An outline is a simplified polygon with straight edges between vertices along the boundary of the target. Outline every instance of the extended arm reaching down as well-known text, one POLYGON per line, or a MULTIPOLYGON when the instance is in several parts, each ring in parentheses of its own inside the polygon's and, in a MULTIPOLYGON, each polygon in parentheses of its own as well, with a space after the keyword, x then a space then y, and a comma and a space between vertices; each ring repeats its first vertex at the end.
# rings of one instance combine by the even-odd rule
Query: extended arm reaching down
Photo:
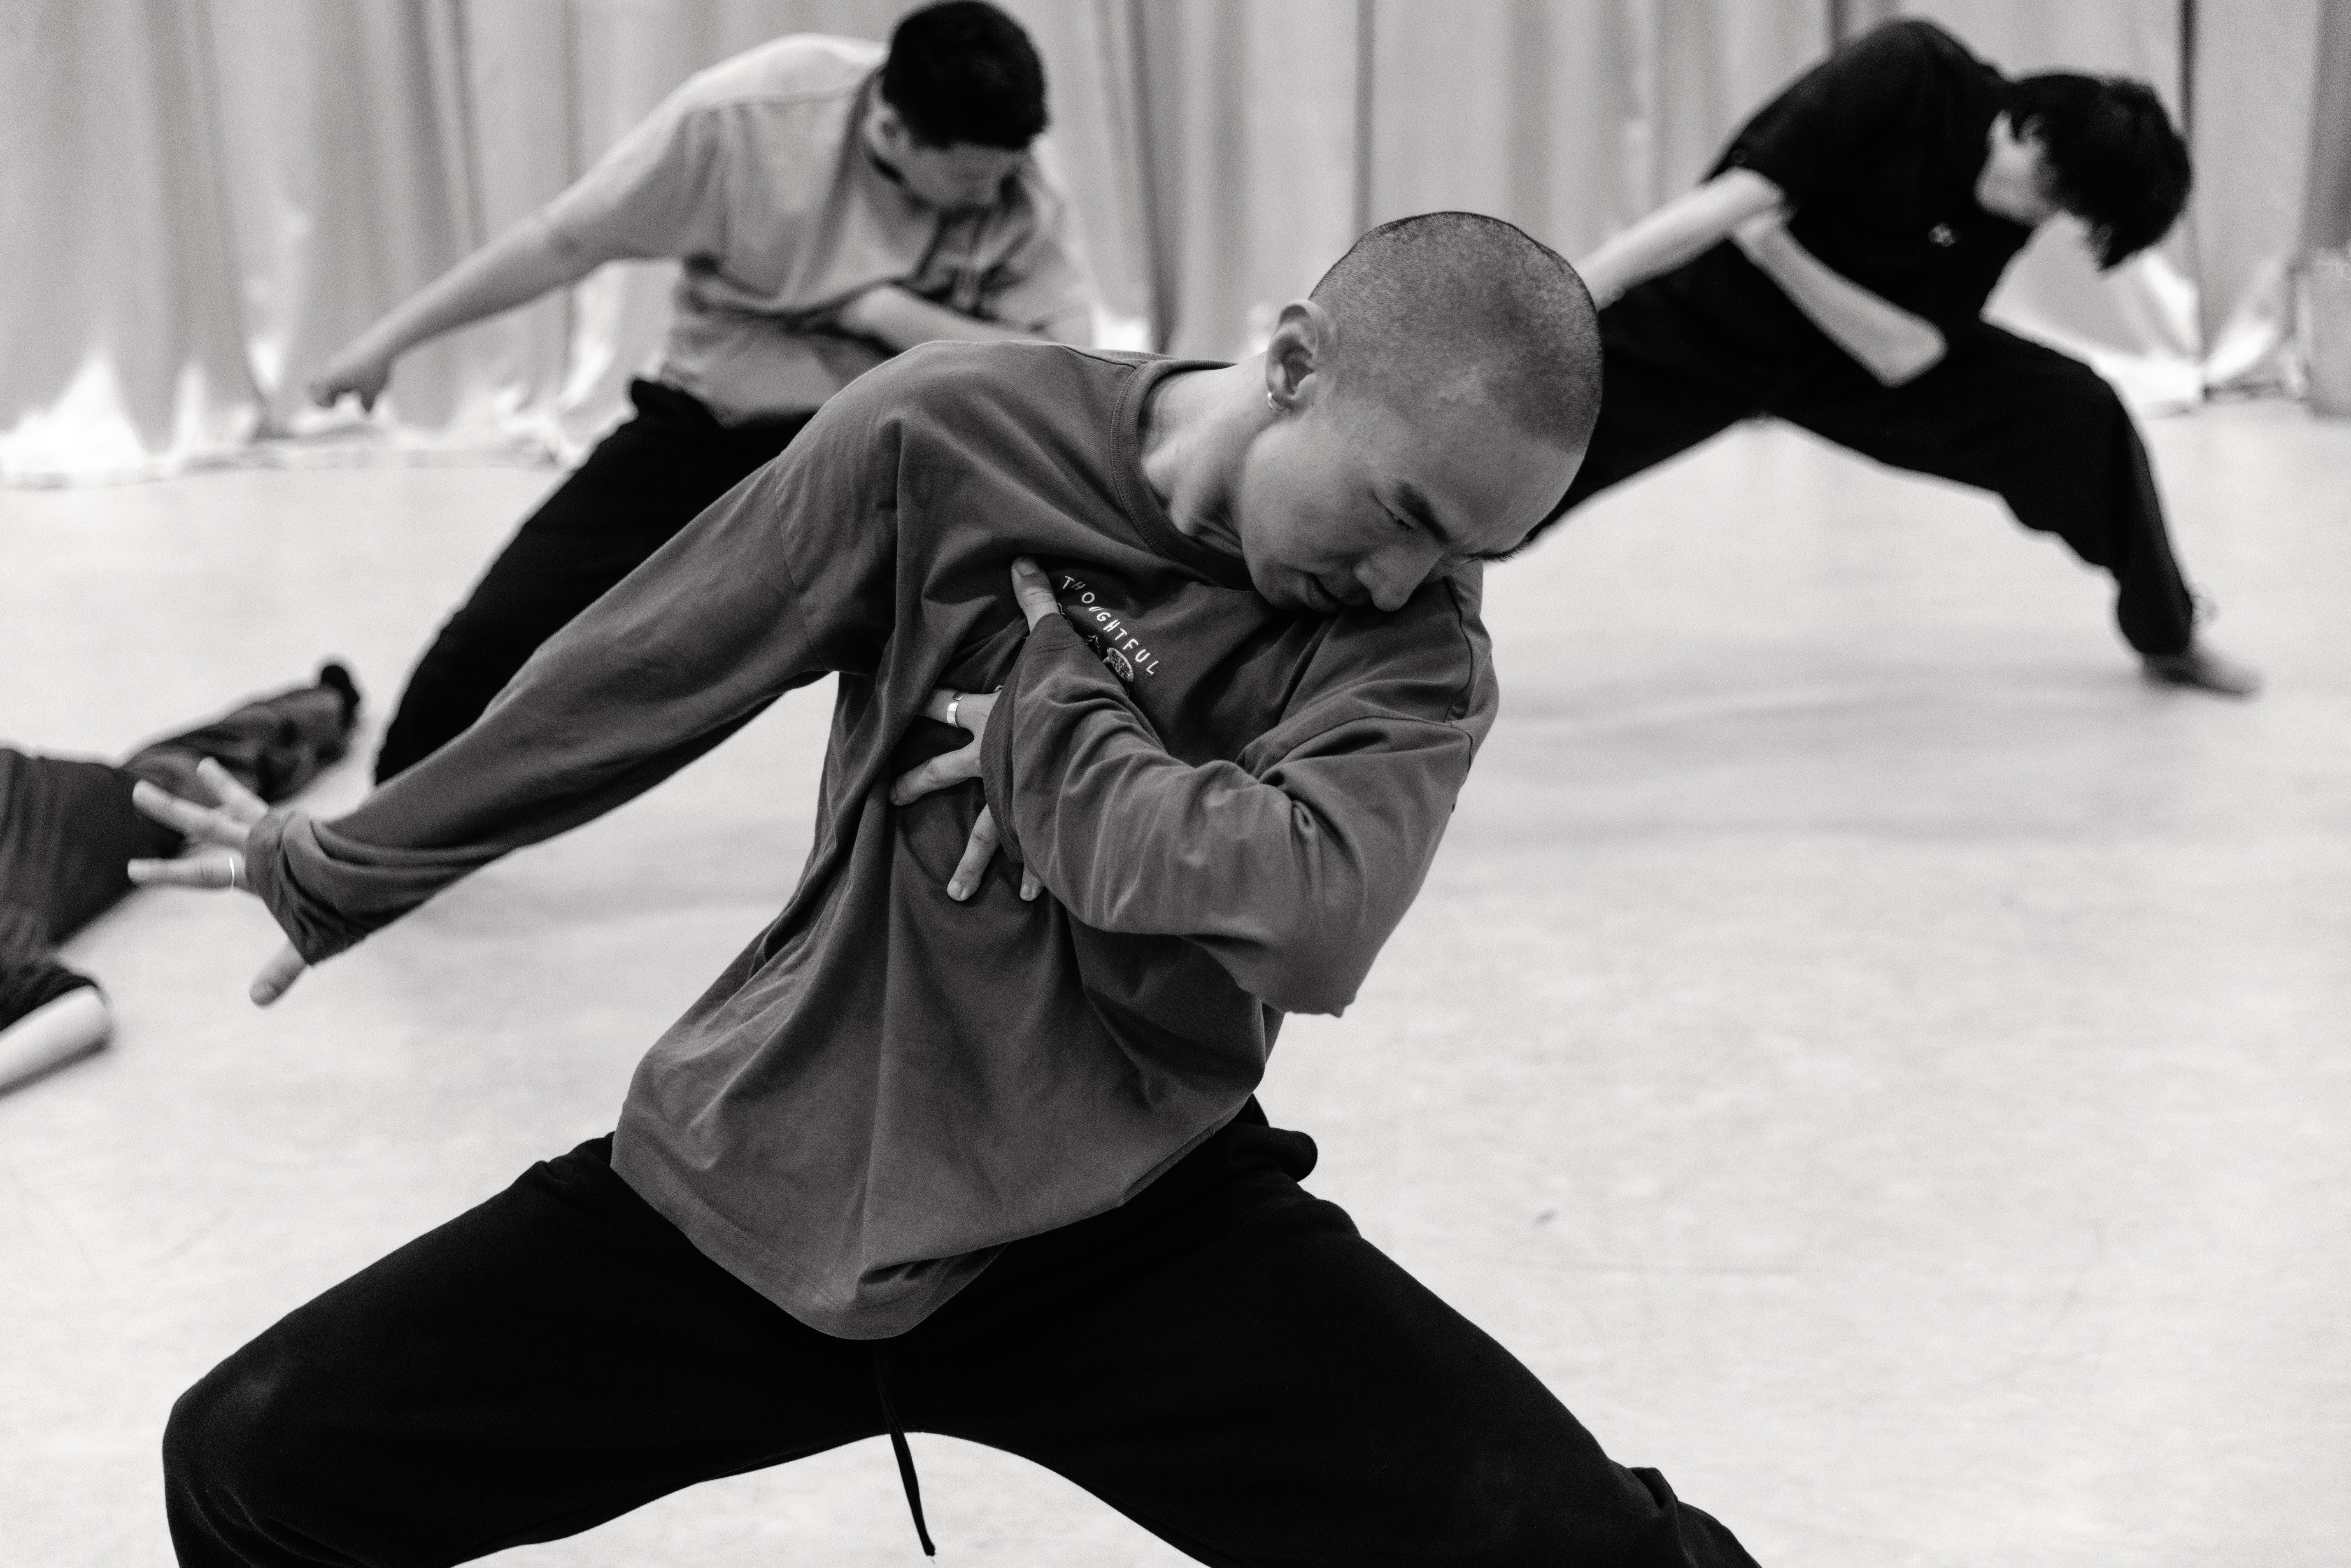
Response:
POLYGON ((894 464, 896 440, 873 399, 847 399, 828 409, 791 454, 732 490, 641 569, 548 642, 472 727, 334 822, 232 800, 174 810, 143 797, 142 809, 234 853, 173 872, 155 867, 141 879, 246 889, 263 898, 292 944, 253 990, 257 1002, 273 999, 301 968, 339 953, 499 856, 578 826, 640 794, 726 738, 782 693, 840 669, 869 664, 891 623, 891 538, 886 530, 848 526, 874 515, 894 464))

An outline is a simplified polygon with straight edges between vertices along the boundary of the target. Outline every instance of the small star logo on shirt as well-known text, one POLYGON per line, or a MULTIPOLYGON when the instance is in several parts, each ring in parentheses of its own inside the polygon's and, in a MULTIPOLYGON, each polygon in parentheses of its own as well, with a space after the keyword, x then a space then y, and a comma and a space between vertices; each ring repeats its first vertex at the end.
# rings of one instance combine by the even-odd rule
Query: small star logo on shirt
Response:
POLYGON ((1932 243, 1938 246, 1949 247, 1955 246, 1958 238, 1949 224, 1938 223, 1928 231, 1928 237, 1932 243))

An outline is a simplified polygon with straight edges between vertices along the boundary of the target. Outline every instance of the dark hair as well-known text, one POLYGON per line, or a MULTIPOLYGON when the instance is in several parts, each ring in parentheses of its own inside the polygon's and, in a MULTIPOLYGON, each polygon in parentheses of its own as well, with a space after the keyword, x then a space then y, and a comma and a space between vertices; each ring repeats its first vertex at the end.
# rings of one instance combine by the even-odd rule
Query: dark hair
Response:
POLYGON ((1501 416, 1526 433, 1569 449, 1586 444, 1601 402, 1601 351, 1596 312, 1582 279, 1562 256, 1506 221, 1468 212, 1437 212, 1395 220, 1367 231, 1314 286, 1311 298, 1330 311, 1341 332, 1343 377, 1352 370, 1383 392, 1405 397, 1475 374, 1501 416))
POLYGON ((2034 132, 2046 151, 2059 204, 2087 224, 2101 268, 2110 268, 2164 237, 2184 208, 2192 180, 2189 150, 2151 88, 2134 78, 2048 73, 2016 80, 2006 111, 2016 133, 2034 132))
POLYGON ((880 95, 894 109, 916 142, 931 148, 971 144, 1011 150, 1025 149, 1049 124, 1043 67, 1027 33, 1009 16, 984 0, 947 0, 910 12, 893 29, 880 81, 880 95))

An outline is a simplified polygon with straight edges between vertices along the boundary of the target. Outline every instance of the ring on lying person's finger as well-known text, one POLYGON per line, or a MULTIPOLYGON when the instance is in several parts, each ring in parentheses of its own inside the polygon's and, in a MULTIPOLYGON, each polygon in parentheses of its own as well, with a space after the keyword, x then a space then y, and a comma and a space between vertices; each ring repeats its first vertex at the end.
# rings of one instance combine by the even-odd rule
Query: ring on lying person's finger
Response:
POLYGON ((950 727, 960 727, 957 715, 960 703, 970 694, 958 692, 951 695, 946 710, 946 721, 950 727))

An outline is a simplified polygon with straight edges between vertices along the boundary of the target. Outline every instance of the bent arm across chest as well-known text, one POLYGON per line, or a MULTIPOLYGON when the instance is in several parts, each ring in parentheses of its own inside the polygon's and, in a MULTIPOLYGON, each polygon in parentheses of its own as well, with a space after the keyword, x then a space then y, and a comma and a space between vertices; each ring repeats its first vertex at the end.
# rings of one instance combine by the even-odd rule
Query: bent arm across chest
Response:
POLYGON ((1752 264, 1772 280, 1806 318, 1886 385, 1896 387, 1925 372, 1942 358, 1947 347, 1942 332, 1931 322, 1895 304, 1828 267, 1794 238, 1779 214, 1770 214, 1741 226, 1733 239, 1752 264))
POLYGON ((1664 205, 1608 240, 1577 265, 1596 305, 1605 307, 1633 287, 1673 269, 1710 249, 1741 223, 1781 204, 1784 194, 1774 183, 1749 170, 1732 168, 1664 205))
POLYGON ((1473 757, 1473 736, 1438 718, 1334 705, 1331 725, 1304 737, 1258 774, 1228 761, 1193 766, 1169 754, 1117 680, 1058 616, 1033 632, 987 730, 985 779, 990 807, 1042 883, 1080 921, 1102 930, 1180 936, 1208 949, 1246 990, 1283 1011, 1337 1013, 1348 1004, 1419 888, 1473 757))

